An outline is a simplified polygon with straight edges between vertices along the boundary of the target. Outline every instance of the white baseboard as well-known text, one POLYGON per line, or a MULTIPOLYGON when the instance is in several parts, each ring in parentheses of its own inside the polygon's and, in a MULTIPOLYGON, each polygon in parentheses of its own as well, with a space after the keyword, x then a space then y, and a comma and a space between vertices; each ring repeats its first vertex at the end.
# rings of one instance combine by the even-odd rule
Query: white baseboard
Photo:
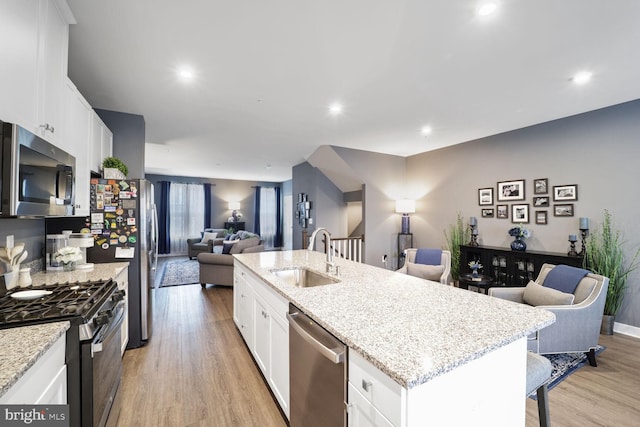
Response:
POLYGON ((640 327, 637 327, 617 322, 615 322, 614 325, 614 332, 638 338, 640 338, 640 327))

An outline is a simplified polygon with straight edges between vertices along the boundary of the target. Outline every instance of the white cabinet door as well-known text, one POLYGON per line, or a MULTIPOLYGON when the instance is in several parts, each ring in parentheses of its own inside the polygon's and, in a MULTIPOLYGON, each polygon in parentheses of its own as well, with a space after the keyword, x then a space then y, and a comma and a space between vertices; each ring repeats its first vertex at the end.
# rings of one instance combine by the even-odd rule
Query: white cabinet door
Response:
POLYGON ((40 2, 37 80, 37 133, 45 139, 57 145, 60 140, 64 126, 62 122, 63 90, 64 78, 67 74, 68 32, 68 24, 61 14, 56 2, 44 0, 40 2))
POLYGON ((59 146, 74 156, 76 160, 75 187, 75 215, 89 215, 90 211, 89 198, 90 182, 89 149, 91 134, 91 123, 93 111, 91 107, 70 80, 66 79, 66 83, 64 87, 65 111, 65 128, 64 137, 60 142, 59 146))
POLYGON ((288 322, 275 313, 270 314, 270 340, 271 344, 270 365, 268 380, 274 395, 278 401, 284 413, 289 417, 289 339, 289 330, 288 322))
POLYGON ((36 96, 38 37, 39 2, 20 0, 3 0, 0 16, 0 50, 3 54, 3 58, 0 63, 0 118, 4 121, 19 124, 28 129, 32 129, 36 124, 36 96))
POLYGON ((91 135, 89 151, 90 153, 90 160, 89 165, 91 170, 98 173, 101 169, 102 160, 102 129, 103 125, 102 121, 94 111, 92 114, 91 127, 91 135))
POLYGON ((251 289, 236 271, 234 282, 234 321, 250 350, 253 351, 253 293, 251 289))
POLYGON ((270 358, 270 322, 269 318, 270 316, 268 307, 263 301, 257 293, 254 296, 254 342, 253 351, 254 357, 258 365, 265 376, 268 377, 270 358))
POLYGON ((112 133, 107 126, 103 122, 101 141, 101 159, 112 156, 113 137, 112 133))

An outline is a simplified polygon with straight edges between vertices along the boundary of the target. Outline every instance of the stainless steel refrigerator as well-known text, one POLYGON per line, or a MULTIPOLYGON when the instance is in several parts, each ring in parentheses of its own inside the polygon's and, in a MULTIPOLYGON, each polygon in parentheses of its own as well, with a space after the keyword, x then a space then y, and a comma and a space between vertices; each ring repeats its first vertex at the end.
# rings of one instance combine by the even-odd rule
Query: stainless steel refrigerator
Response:
POLYGON ((127 348, 141 347, 152 335, 153 290, 157 259, 157 219, 155 206, 153 185, 150 181, 139 179, 128 180, 112 179, 91 179, 90 188, 90 229, 94 237, 94 248, 87 248, 87 261, 96 263, 129 261, 129 343, 127 348))

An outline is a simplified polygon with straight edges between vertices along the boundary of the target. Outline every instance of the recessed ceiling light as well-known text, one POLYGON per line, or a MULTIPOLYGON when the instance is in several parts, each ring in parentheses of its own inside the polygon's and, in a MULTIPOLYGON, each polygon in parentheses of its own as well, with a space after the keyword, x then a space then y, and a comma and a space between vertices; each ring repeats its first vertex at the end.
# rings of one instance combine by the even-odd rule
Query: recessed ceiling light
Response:
POLYGON ((183 67, 177 70, 178 77, 182 80, 187 81, 191 81, 194 77, 194 73, 192 69, 187 67, 183 67))
POLYGON ((332 115, 338 115, 342 113, 343 111, 343 107, 341 103, 335 102, 329 106, 329 113, 332 115))
POLYGON ((590 81, 591 77, 592 77, 592 73, 588 71, 582 71, 578 73, 572 78, 573 82, 580 85, 585 84, 590 81))
POLYGON ((493 13, 497 8, 497 4, 494 2, 487 2, 480 4, 476 10, 477 15, 482 16, 487 16, 493 13))
POLYGON ((426 136, 431 134, 432 132, 432 128, 429 126, 423 126, 420 131, 423 136, 426 136))

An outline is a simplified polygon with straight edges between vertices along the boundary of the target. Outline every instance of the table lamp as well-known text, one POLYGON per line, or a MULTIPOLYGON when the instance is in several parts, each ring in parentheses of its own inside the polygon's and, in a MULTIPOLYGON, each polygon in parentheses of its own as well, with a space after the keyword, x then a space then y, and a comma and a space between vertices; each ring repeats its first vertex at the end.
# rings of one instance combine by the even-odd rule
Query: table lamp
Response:
POLYGON ((401 232, 403 234, 410 234, 410 222, 409 213, 415 213, 415 200, 407 199, 396 200, 396 213, 402 213, 401 232))

